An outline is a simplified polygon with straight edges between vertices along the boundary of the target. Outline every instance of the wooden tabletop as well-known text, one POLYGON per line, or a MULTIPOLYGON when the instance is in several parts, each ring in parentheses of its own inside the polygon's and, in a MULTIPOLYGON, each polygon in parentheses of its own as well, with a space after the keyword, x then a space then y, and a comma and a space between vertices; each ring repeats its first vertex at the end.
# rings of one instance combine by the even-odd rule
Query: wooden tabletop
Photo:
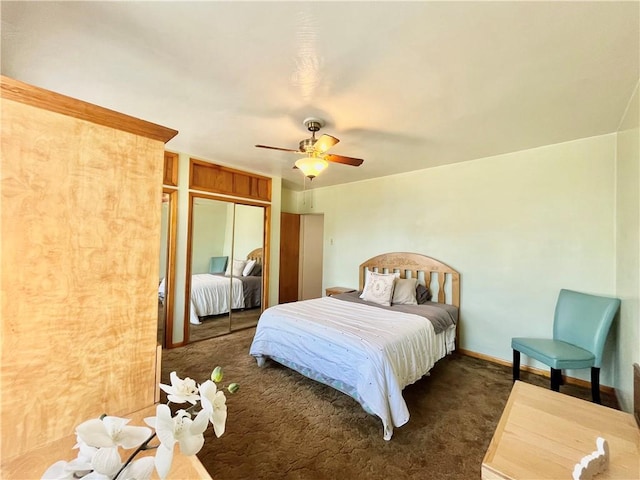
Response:
POLYGON ((560 393, 518 381, 514 385, 511 393, 482 464, 482 480, 504 479, 517 480, 571 479, 574 466, 585 456, 596 450, 596 439, 599 435, 607 440, 610 448, 610 460, 609 469, 597 477, 598 480, 618 479, 633 480, 640 479, 640 431, 632 415, 560 393))

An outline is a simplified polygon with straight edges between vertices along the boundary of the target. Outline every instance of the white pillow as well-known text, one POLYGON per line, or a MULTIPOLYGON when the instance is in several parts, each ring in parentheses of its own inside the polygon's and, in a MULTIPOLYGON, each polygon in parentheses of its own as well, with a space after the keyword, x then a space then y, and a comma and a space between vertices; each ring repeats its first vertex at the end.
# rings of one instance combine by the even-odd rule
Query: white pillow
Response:
POLYGON ((396 278, 400 278, 400 273, 393 273, 383 274, 368 270, 365 270, 365 280, 363 289, 359 297, 359 298, 364 299, 364 296, 367 289, 367 285, 368 285, 370 281, 370 277, 371 273, 376 273, 380 275, 392 275, 396 278))
POLYGON ((246 263, 242 272, 242 276, 249 276, 254 267, 256 263, 256 260, 248 260, 246 263))
POLYGON ((242 260, 234 259, 231 265, 230 263, 225 273, 227 276, 231 275, 235 277, 242 276, 246 261, 242 260))
POLYGON ((394 288, 394 283, 399 274, 383 274, 375 272, 369 272, 366 284, 360 297, 364 300, 386 306, 390 306, 394 288))
POLYGON ((417 300, 416 296, 417 278, 408 278, 404 279, 398 278, 395 281, 392 304, 400 304, 417 305, 417 300))

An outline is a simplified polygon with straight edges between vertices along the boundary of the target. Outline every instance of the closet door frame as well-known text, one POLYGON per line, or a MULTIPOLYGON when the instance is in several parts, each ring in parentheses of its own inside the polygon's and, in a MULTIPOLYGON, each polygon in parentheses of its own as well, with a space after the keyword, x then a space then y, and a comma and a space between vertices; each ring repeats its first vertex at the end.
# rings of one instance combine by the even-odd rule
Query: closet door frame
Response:
POLYGON ((167 253, 165 279, 164 322, 163 329, 164 331, 162 348, 173 348, 173 315, 175 288, 175 267, 176 245, 177 221, 177 212, 178 190, 174 189, 163 187, 163 194, 169 194, 169 215, 167 238, 167 253))
MULTIPOLYGON (((271 204, 246 199, 196 192, 189 192, 187 244, 187 250, 185 270, 185 304, 183 328, 183 337, 185 345, 190 343, 189 331, 190 327, 190 300, 192 260, 193 211, 194 199, 199 198, 220 201, 240 205, 256 206, 264 208, 263 231, 263 271, 261 307, 262 311, 268 307, 269 271, 269 264, 270 260, 269 250, 270 226, 271 204)), ((232 257, 229 261, 233 261, 232 257)))

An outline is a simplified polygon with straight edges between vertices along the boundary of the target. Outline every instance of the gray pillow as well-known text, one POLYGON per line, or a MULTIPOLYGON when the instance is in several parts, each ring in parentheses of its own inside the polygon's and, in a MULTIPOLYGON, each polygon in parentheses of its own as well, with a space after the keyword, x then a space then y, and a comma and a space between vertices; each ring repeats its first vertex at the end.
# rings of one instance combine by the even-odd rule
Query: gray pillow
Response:
POLYGON ((253 268, 251 272, 248 274, 251 276, 261 276, 262 274, 262 266, 260 263, 256 263, 253 268))
POLYGON ((426 303, 430 301, 432 297, 432 295, 429 289, 427 289, 424 285, 420 284, 418 284, 416 288, 416 299, 418 304, 422 304, 426 303))
POLYGON ((406 304, 417 305, 417 300, 416 296, 417 290, 417 279, 411 278, 401 279, 403 278, 397 278, 395 282, 391 304, 406 304))

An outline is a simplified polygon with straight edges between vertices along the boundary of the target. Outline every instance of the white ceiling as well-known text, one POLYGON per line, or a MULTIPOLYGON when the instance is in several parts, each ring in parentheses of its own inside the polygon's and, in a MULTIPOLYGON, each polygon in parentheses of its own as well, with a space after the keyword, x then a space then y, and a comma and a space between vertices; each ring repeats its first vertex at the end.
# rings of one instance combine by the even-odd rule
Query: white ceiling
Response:
POLYGON ((204 159, 282 178, 285 186, 302 189, 302 173, 292 169, 296 154, 254 148, 257 143, 296 149, 300 140, 309 136, 301 121, 312 115, 326 120, 325 132, 341 139, 331 152, 366 159, 361 168, 333 164, 305 188, 320 187, 431 167, 602 134, 616 131, 639 78, 640 2, 628 2, 54 2, 2 2, 2 74, 175 129, 180 132, 166 147, 204 159))

